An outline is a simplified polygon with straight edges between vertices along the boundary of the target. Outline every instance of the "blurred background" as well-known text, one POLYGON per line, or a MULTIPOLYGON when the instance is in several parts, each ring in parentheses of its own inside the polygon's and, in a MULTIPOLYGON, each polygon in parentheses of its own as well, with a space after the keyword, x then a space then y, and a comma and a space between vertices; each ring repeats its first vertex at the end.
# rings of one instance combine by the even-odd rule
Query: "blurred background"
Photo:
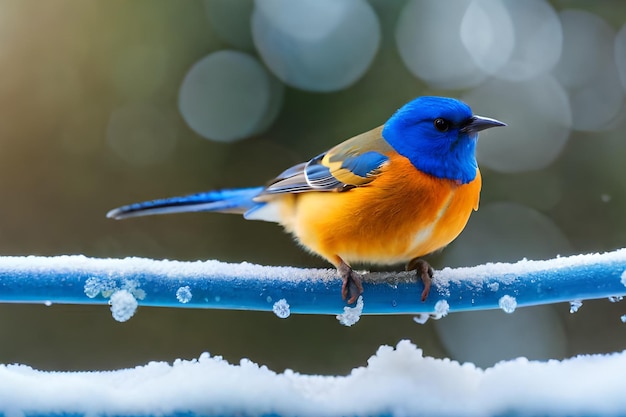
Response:
MULTIPOLYGON (((328 264, 301 251, 278 226, 215 213, 142 218, 119 222, 105 219, 107 210, 126 203, 217 188, 260 185, 289 166, 308 159, 346 138, 380 125, 400 106, 418 95, 431 94, 462 98, 479 114, 504 120, 510 127, 482 133, 477 152, 484 179, 481 207, 459 239, 431 260, 436 268, 609 250, 626 246, 626 116, 626 3, 613 1, 417 0, 215 0, 178 2, 162 0, 0 0, 0 255, 84 254, 95 257, 141 257, 187 260, 202 259, 325 268, 328 264)), ((620 321, 626 302, 588 301, 573 315, 568 304, 519 309, 513 315, 498 311, 455 314, 420 326, 409 316, 365 317, 353 328, 342 327, 333 316, 293 316, 281 321, 271 313, 143 308, 127 323, 115 322, 107 306, 0 305, 0 363, 17 362, 51 370, 112 369, 177 358, 194 358, 207 351, 235 362, 244 356, 275 369, 340 374, 362 365, 378 346, 408 338, 434 357, 449 357, 487 367, 497 361, 522 355, 533 359, 569 357, 576 354, 621 351, 626 345, 626 325, 620 321)))

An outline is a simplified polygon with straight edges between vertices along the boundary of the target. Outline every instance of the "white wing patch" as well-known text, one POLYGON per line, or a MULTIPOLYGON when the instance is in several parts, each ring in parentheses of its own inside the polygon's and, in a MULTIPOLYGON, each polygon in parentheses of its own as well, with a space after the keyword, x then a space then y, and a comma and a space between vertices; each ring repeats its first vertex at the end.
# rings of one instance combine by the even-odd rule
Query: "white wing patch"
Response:
POLYGON ((266 202, 259 205, 249 210, 244 214, 244 218, 248 220, 259 220, 278 223, 281 223, 280 208, 280 204, 275 202, 266 202))

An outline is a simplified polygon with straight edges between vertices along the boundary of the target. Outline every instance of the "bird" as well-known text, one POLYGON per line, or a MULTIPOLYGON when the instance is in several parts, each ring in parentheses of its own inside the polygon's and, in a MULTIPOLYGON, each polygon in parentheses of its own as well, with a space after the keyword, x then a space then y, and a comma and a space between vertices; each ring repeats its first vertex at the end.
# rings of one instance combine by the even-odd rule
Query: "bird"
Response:
POLYGON ((261 220, 279 223, 305 249, 325 259, 335 267, 342 281, 341 296, 350 305, 363 293, 362 275, 353 269, 353 264, 388 265, 405 264, 423 283, 422 302, 428 298, 434 269, 422 257, 444 248, 462 232, 472 212, 478 209, 482 181, 476 158, 476 146, 479 132, 489 128, 507 125, 496 119, 474 115, 470 107, 458 99, 433 96, 420 96, 403 105, 382 125, 345 141, 307 161, 288 168, 263 186, 222 189, 125 205, 107 212, 107 218, 119 219, 149 215, 189 212, 214 212, 242 214, 247 220, 261 220))

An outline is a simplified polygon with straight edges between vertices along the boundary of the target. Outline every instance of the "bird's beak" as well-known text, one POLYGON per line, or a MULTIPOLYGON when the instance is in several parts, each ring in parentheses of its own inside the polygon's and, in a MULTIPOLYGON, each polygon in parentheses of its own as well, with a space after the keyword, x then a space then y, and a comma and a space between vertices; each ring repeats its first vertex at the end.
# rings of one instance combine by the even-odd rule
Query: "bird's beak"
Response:
POLYGON ((489 128, 501 126, 507 126, 506 124, 498 120, 486 117, 478 116, 473 116, 467 120, 461 128, 461 132, 466 133, 476 133, 489 128))

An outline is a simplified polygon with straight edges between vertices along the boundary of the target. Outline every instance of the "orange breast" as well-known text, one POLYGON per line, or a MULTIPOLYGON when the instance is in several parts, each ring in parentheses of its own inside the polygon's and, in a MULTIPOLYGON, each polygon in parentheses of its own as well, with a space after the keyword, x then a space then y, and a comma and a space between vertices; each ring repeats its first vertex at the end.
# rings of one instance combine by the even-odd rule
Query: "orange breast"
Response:
POLYGON ((336 264, 338 255, 347 262, 360 262, 374 264, 391 264, 404 263, 442 248, 456 238, 464 228, 472 211, 477 209, 481 184, 480 172, 470 184, 460 185, 453 181, 438 179, 420 172, 404 157, 395 154, 390 156, 390 163, 385 171, 367 186, 355 188, 346 192, 311 192, 288 196, 283 200, 281 210, 285 228, 294 235, 302 245, 336 264))

